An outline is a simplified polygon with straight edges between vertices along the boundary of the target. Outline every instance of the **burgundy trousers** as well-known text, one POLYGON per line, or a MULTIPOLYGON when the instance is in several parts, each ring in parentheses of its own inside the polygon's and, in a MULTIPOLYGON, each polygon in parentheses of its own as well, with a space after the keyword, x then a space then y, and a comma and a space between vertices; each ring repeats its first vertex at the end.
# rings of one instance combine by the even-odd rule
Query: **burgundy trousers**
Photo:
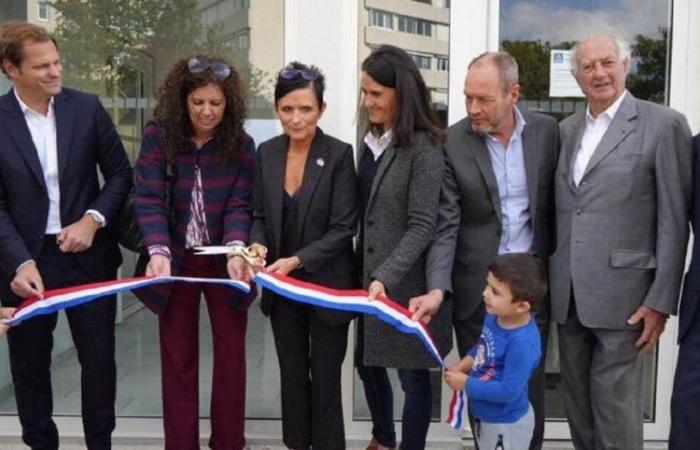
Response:
MULTIPOLYGON (((199 397, 198 393, 199 347, 198 330, 200 300, 203 292, 206 301, 211 323, 213 342, 213 363, 211 405, 211 434, 209 445, 212 449, 240 450, 245 446, 244 432, 246 379, 245 344, 247 321, 247 309, 232 309, 231 297, 237 294, 229 287, 190 283, 178 283, 173 290, 166 309, 159 321, 160 337, 165 445, 166 450, 199 450, 199 397)), ((183 259, 180 276, 220 278, 214 257, 208 256, 196 256, 188 250, 183 259)))

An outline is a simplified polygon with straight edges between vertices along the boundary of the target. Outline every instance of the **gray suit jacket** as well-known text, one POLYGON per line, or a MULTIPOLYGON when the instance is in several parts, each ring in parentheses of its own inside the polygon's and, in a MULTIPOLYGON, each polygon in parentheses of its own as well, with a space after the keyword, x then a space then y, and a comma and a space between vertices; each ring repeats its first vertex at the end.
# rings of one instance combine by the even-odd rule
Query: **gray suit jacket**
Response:
MULTIPOLYGON (((363 223, 363 285, 366 289, 372 280, 379 280, 385 285, 388 296, 407 307, 410 298, 425 293, 426 288, 425 271, 425 251, 433 235, 437 214, 443 169, 442 146, 423 133, 416 133, 413 137, 413 146, 403 147, 394 143, 385 150, 372 185, 363 223)), ((371 316, 364 316, 364 365, 404 368, 422 368, 438 365, 417 338, 399 332, 393 327, 371 316)), ((451 330, 449 326, 449 315, 442 308, 430 322, 430 328, 443 352, 448 351, 451 344, 451 330)))
MULTIPOLYGON (((472 129, 469 119, 465 118, 449 128, 445 145, 446 165, 436 237, 428 254, 428 288, 452 291, 454 295, 453 315, 461 320, 469 318, 482 300, 482 293, 485 286, 488 264, 497 256, 502 230, 500 196, 488 149, 483 134, 472 129)), ((522 137, 531 216, 534 238, 534 251, 546 260, 552 249, 554 217, 553 181, 559 152, 558 129, 556 120, 546 115, 534 113, 523 113, 525 124, 522 137)))
POLYGON ((556 203, 557 247, 550 260, 550 290, 553 320, 565 323, 569 310, 572 286, 580 322, 589 328, 630 329, 626 321, 641 304, 661 312, 673 314, 676 310, 688 239, 688 223, 692 189, 692 164, 691 133, 683 115, 668 108, 637 99, 628 92, 611 124, 592 156, 578 187, 573 184, 572 169, 585 127, 585 110, 573 115, 561 123, 562 150, 556 177, 556 203))

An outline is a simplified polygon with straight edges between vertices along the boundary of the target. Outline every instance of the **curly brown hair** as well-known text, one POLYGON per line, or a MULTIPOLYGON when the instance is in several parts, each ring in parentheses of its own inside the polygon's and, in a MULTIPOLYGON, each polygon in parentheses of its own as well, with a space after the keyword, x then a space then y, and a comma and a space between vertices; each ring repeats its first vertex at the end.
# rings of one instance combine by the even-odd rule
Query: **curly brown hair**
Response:
POLYGON ((235 67, 221 58, 210 55, 197 55, 193 57, 213 63, 221 61, 228 65, 231 73, 223 79, 216 74, 212 67, 208 67, 200 72, 194 74, 187 65, 191 58, 187 58, 177 61, 160 88, 157 97, 158 101, 154 114, 162 131, 166 154, 169 161, 174 161, 176 152, 186 151, 191 144, 193 130, 187 107, 187 96, 197 88, 211 84, 220 87, 226 100, 225 108, 222 120, 215 130, 212 139, 212 143, 218 155, 225 161, 235 158, 242 152, 245 134, 243 126, 246 118, 246 111, 241 79, 235 67))

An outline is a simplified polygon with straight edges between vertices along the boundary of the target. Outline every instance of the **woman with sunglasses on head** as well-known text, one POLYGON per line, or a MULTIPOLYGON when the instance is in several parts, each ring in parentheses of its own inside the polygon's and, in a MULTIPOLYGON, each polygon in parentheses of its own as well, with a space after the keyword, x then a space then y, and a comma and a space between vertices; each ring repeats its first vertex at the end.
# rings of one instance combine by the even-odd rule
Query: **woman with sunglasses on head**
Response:
MULTIPOLYGON (((248 281, 245 262, 241 257, 195 256, 194 247, 205 245, 244 245, 248 240, 252 209, 252 186, 254 174, 254 142, 242 129, 246 114, 240 78, 235 69, 223 60, 205 56, 179 60, 167 76, 159 91, 155 119, 145 127, 140 153, 136 164, 135 211, 148 252, 146 276, 173 275, 204 278, 230 278, 248 281), (174 180, 165 181, 171 171, 175 172, 174 180)), ((208 284, 174 283, 137 290, 137 296, 159 315, 165 449, 199 450, 199 417, 198 378, 199 364, 198 331, 200 298, 204 294, 211 323, 213 346, 213 374, 211 398, 211 449, 244 449, 245 375, 245 340, 247 321, 247 307, 251 298, 231 288, 208 284)))
MULTIPOLYGON (((279 72, 274 91, 275 107, 284 133, 259 145, 256 157, 253 225, 251 232, 251 241, 266 246, 268 264, 263 270, 338 289, 357 287, 352 242, 356 226, 355 174, 352 147, 324 133, 317 125, 326 106, 323 99, 325 79, 316 67, 293 62, 279 72)), ((262 296, 262 310, 270 316, 280 369, 282 410, 283 442, 291 449, 343 450, 345 446, 340 379, 342 363, 346 352, 348 324, 354 314, 302 305, 264 289, 262 296)))
MULTIPOLYGON (((358 191, 360 218, 360 235, 358 251, 362 258, 362 281, 372 300, 384 294, 408 308, 409 299, 426 292, 425 265, 425 251, 431 240, 437 217, 443 167, 442 144, 444 136, 431 105, 430 94, 413 60, 405 51, 385 44, 375 50, 362 62, 361 85, 362 100, 359 116, 366 133, 358 167, 358 191)), ((372 438, 367 450, 396 448, 396 435, 394 429, 393 395, 386 368, 397 368, 401 386, 405 394, 402 419, 401 450, 424 450, 431 417, 432 392, 428 368, 439 365, 415 337, 406 335, 368 314, 358 320, 358 339, 356 351, 356 362, 373 422, 372 438)), ((435 335, 446 336, 441 330, 451 330, 446 307, 434 315, 429 325, 435 335)), ((437 343, 442 351, 449 349, 449 336, 437 343)))

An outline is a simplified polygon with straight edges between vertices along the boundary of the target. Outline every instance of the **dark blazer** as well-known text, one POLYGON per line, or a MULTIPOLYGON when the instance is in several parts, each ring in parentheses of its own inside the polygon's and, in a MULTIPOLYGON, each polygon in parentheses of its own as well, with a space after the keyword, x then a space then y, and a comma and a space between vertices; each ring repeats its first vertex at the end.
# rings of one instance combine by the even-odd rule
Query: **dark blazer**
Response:
MULTIPOLYGON (((450 127, 445 145, 446 163, 446 173, 444 177, 438 233, 428 255, 428 289, 440 288, 454 293, 453 315, 463 321, 471 316, 482 300, 482 293, 486 283, 487 265, 497 257, 502 230, 500 196, 488 148, 483 134, 474 130, 469 119, 465 118, 450 127)), ((554 235, 554 190, 553 181, 559 153, 558 125, 554 118, 541 114, 523 112, 524 124, 522 139, 530 212, 534 237, 534 251, 546 261, 552 250, 554 235)))
MULTIPOLYGON (((352 149, 350 145, 325 134, 318 128, 312 142, 297 200, 298 204, 297 241, 300 247, 296 254, 304 266, 289 274, 294 277, 338 289, 357 288, 352 242, 356 227, 357 217, 355 189, 356 183, 352 149)), ((288 137, 283 134, 260 144, 256 154, 253 225, 251 231, 251 242, 263 243, 268 249, 267 262, 271 263, 281 257, 283 196, 288 143, 288 137)), ((348 323, 355 315, 351 313, 335 311, 324 308, 316 308, 317 314, 325 321, 331 323, 348 323)), ((261 307, 264 313, 269 315, 274 301, 285 301, 272 292, 263 290, 261 307)))
MULTIPOLYGON (((195 177, 194 172, 195 163, 199 166, 201 175, 207 227, 211 245, 223 245, 232 241, 248 242, 252 210, 254 143, 250 137, 245 136, 240 155, 224 162, 216 153, 211 141, 198 150, 194 144, 176 153, 175 162, 176 178, 172 186, 171 206, 175 211, 175 229, 169 228, 164 192, 166 168, 166 156, 159 129, 155 123, 150 123, 144 130, 140 152, 136 165, 136 195, 134 206, 138 223, 143 233, 145 246, 162 245, 169 247, 172 255, 171 273, 177 276, 185 249, 187 224, 190 218, 191 195, 195 177)), ((136 290, 136 295, 156 313, 162 314, 174 285, 169 283, 136 290)), ((246 306, 250 297, 244 297, 233 289, 221 286, 220 288, 231 290, 232 307, 246 306)), ((225 256, 217 256, 220 277, 228 278, 225 256)))
MULTIPOLYGON (((96 96, 65 88, 54 99, 58 156, 61 223, 65 226, 78 221, 88 209, 96 209, 106 218, 107 226, 97 231, 92 245, 88 250, 76 254, 77 261, 86 272, 97 280, 113 276, 122 259, 112 226, 124 199, 132 185, 132 172, 121 141, 110 118, 96 96), (97 166, 105 183, 100 187, 97 166)), ((0 297, 4 304, 14 305, 21 300, 11 292, 9 285, 18 266, 25 261, 38 258, 42 249, 48 216, 49 202, 42 169, 30 132, 14 93, 10 91, 0 98, 0 297)))
POLYGON ((679 315, 679 331, 678 340, 681 341, 689 329, 693 320, 697 320, 696 316, 700 297, 700 240, 697 235, 700 230, 700 181, 698 177, 700 177, 700 133, 693 138, 694 175, 693 178, 693 197, 691 222, 694 238, 691 263, 684 282, 679 315))
MULTIPOLYGON (((384 284, 388 296, 406 307, 411 297, 424 294, 426 290, 425 263, 425 251, 432 237, 437 217, 441 181, 444 167, 441 144, 436 142, 425 133, 419 132, 412 136, 412 146, 401 146, 395 141, 385 150, 372 185, 363 223, 363 285, 366 289, 373 279, 380 280, 384 284)), ((404 334, 372 316, 366 315, 364 319, 364 365, 412 369, 433 367, 438 364, 415 337, 404 334)), ((447 353, 451 347, 451 332, 449 310, 444 304, 428 324, 441 353, 447 353)))

